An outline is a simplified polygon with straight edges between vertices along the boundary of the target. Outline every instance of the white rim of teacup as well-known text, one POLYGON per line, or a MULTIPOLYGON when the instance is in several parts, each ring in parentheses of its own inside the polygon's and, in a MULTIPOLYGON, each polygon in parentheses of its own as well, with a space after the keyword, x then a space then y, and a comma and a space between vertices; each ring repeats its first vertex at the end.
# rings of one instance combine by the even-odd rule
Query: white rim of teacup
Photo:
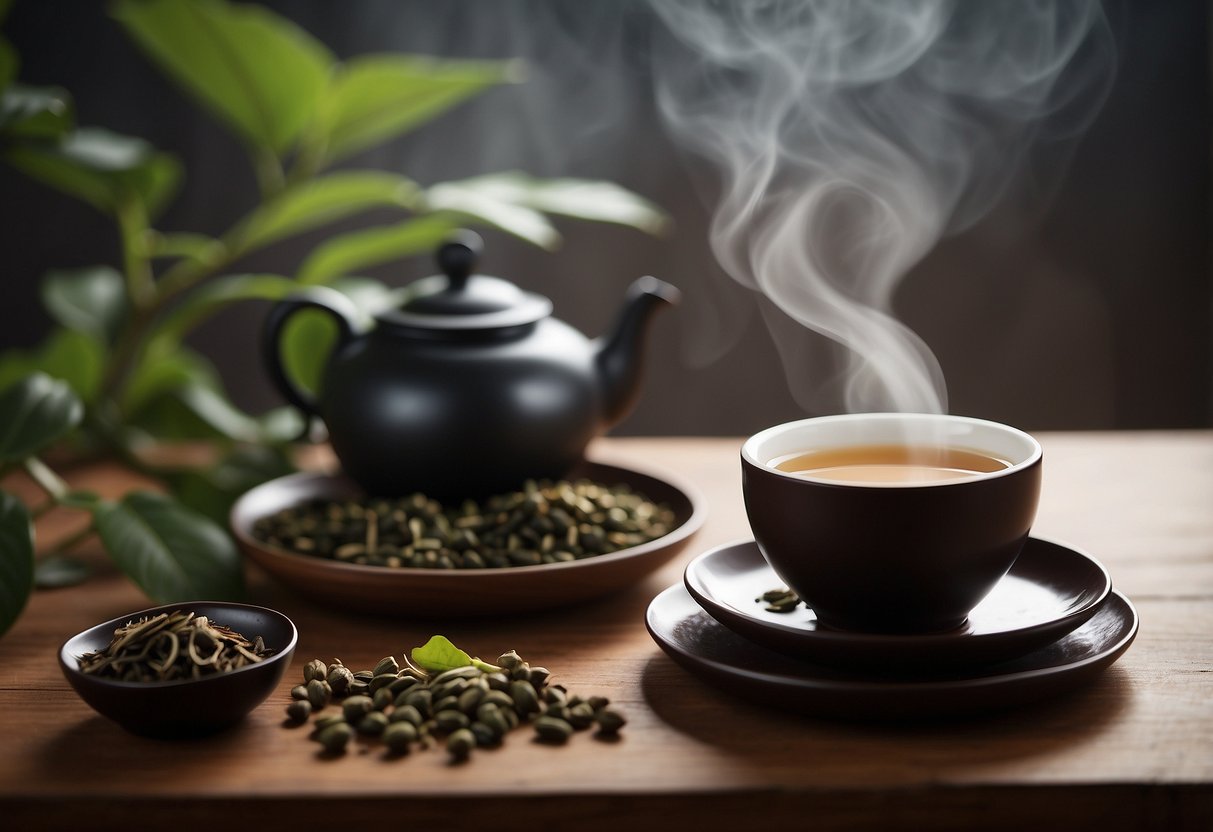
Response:
POLYGON ((1007 476, 1030 466, 1042 458, 1042 449, 1036 439, 1022 430, 1000 423, 971 417, 923 413, 859 413, 815 417, 776 425, 756 433, 744 442, 741 451, 742 458, 755 466, 795 481, 804 481, 850 488, 902 488, 947 487, 1007 476), (847 483, 782 471, 772 466, 771 461, 811 448, 832 448, 861 444, 901 443, 909 441, 941 441, 952 447, 987 453, 1010 462, 1010 466, 993 472, 981 472, 962 479, 888 483, 847 483))

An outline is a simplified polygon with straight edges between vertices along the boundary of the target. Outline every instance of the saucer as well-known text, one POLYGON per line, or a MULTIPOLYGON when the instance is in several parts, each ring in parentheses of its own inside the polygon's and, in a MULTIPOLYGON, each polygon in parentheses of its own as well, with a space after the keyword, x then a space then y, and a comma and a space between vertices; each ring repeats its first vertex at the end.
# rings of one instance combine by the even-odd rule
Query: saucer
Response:
POLYGON ((702 525, 707 511, 703 499, 693 487, 665 473, 649 472, 587 460, 568 474, 569 479, 583 478, 615 485, 625 485, 658 503, 666 504, 675 514, 675 526, 664 536, 630 548, 569 562, 500 568, 448 570, 349 564, 273 546, 254 538, 252 529, 256 519, 313 499, 346 499, 361 494, 357 485, 342 476, 318 473, 295 474, 270 481, 248 491, 234 504, 230 518, 231 528, 244 554, 278 581, 315 601, 357 612, 404 616, 465 617, 532 611, 570 605, 630 587, 677 556, 702 525))
POLYGON ((682 585, 673 585, 654 598, 646 613, 646 627, 661 649, 691 673, 723 689, 764 706, 773 706, 817 716, 863 719, 934 718, 972 714, 1023 705, 1060 695, 1092 681, 1130 646, 1138 630, 1139 618, 1127 598, 1115 590, 1086 623, 1048 646, 1004 664, 920 678, 893 680, 881 675, 812 664, 794 659, 751 643, 706 614, 682 585))
POLYGON ((1039 538, 1029 538, 1011 570, 973 611, 965 625, 954 631, 919 635, 884 635, 833 630, 819 625, 812 610, 802 604, 790 613, 767 612, 764 603, 754 601, 766 591, 784 586, 752 540, 723 545, 698 556, 685 570, 684 581, 691 595, 712 617, 754 643, 801 659, 844 667, 898 670, 905 668, 952 667, 1003 662, 1052 643, 1091 618, 1112 589, 1108 572, 1099 562, 1080 550, 1039 538))

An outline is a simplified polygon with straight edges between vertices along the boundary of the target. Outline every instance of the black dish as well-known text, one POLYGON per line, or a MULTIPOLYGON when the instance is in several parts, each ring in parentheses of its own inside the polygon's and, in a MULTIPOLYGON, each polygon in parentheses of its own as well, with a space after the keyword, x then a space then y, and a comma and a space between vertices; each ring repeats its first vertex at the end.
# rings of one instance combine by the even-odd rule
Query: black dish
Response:
POLYGON ((795 660, 747 641, 705 613, 681 584, 664 590, 649 604, 645 625, 661 649, 688 671, 715 686, 762 705, 823 717, 865 720, 919 719, 961 716, 1025 705, 1061 695, 1090 682, 1123 654, 1137 635, 1139 618, 1128 598, 1115 591, 1087 623, 1046 647, 1015 660, 970 671, 891 679, 884 675, 844 670, 795 660))
POLYGON ((768 612, 754 600, 764 592, 783 585, 752 540, 720 546, 701 555, 689 564, 683 577, 688 591, 710 615, 732 630, 758 644, 801 659, 843 667, 897 672, 906 668, 955 667, 995 663, 1021 656, 1059 639, 1088 620, 1111 593, 1111 579, 1106 569, 1088 554, 1060 543, 1030 537, 1010 571, 971 613, 963 627, 943 633, 886 635, 836 630, 820 626, 812 610, 802 605, 789 614, 768 612))
POLYGON ((271 609, 237 603, 197 601, 170 604, 124 615, 87 629, 66 641, 59 651, 59 664, 69 683, 89 706, 133 733, 156 737, 184 737, 211 734, 237 723, 274 691, 290 664, 297 640, 297 630, 291 619, 271 609), (85 653, 104 649, 110 642, 116 629, 131 620, 177 610, 191 611, 220 623, 251 639, 261 636, 272 654, 261 662, 233 671, 197 679, 157 683, 124 682, 85 674, 79 670, 78 658, 85 653))

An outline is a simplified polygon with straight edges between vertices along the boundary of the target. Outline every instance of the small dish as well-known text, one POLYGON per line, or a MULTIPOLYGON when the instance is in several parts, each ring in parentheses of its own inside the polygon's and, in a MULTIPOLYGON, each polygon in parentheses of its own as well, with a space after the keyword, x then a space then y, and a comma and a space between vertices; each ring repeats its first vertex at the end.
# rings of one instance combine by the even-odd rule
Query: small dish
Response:
POLYGON ((145 736, 166 737, 199 736, 214 733, 237 723, 274 691, 288 669, 297 641, 297 629, 291 620, 273 609, 236 603, 199 601, 170 604, 124 615, 88 629, 67 640, 59 650, 59 663, 66 679, 87 704, 131 732, 145 736), (85 674, 79 670, 79 656, 108 647, 116 629, 133 620, 177 610, 193 611, 252 639, 260 635, 272 653, 262 661, 239 669, 198 679, 156 683, 126 682, 85 674))
POLYGON ((904 668, 949 667, 995 663, 1021 656, 1056 640, 1088 620, 1111 593, 1111 579, 1106 569, 1094 558, 1076 548, 1039 538, 1029 538, 1011 570, 972 612, 963 627, 945 633, 890 635, 849 632, 821 627, 812 610, 801 604, 791 613, 767 612, 764 604, 754 601, 765 592, 783 585, 753 540, 723 545, 698 556, 685 570, 684 581, 691 595, 719 622, 757 644, 806 660, 846 667, 897 671, 904 668))
POLYGON ((645 626, 662 650, 694 675, 736 695, 756 702, 815 716, 862 720, 929 719, 967 715, 1019 706, 1064 694, 1089 682, 1120 657, 1136 637, 1139 623, 1137 613, 1126 597, 1115 590, 1089 621, 1054 643, 1011 662, 966 671, 895 680, 882 675, 829 667, 796 660, 750 642, 706 614, 682 584, 661 592, 648 607, 645 626))
POLYGON ((311 499, 339 499, 361 494, 357 485, 345 477, 316 473, 295 474, 268 482, 244 494, 233 507, 230 524, 239 544, 249 558, 282 583, 312 599, 349 610, 405 616, 467 617, 546 609, 573 604, 624 589, 676 557, 702 524, 705 516, 704 501, 691 486, 675 482, 665 474, 652 474, 604 463, 585 462, 569 474, 570 479, 583 478, 610 484, 624 484, 673 510, 677 526, 667 535, 639 546, 571 562, 473 570, 439 570, 356 565, 298 553, 265 544, 252 536, 253 523, 259 518, 311 499))

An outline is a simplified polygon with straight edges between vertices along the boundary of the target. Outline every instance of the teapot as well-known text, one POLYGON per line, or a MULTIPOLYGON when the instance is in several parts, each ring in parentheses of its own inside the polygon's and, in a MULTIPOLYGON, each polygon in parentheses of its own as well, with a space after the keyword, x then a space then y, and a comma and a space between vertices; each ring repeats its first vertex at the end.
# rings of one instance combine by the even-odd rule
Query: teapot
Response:
POLYGON ((633 282, 611 332, 594 341, 552 316, 552 302, 502 279, 474 273, 483 244, 478 235, 464 230, 440 245, 435 256, 442 274, 424 278, 406 287, 402 304, 375 315, 373 326, 364 324, 354 303, 335 290, 317 286, 279 302, 271 309, 263 328, 262 347, 269 374, 282 395, 305 415, 323 419, 333 448, 345 472, 371 495, 390 496, 419 492, 443 501, 476 498, 519 488, 526 479, 561 478, 581 459, 588 441, 625 417, 637 401, 645 334, 654 311, 679 299, 678 289, 651 276, 633 282), (281 332, 293 314, 306 308, 319 309, 336 320, 338 335, 315 395, 299 387, 285 372, 280 349, 281 332))

